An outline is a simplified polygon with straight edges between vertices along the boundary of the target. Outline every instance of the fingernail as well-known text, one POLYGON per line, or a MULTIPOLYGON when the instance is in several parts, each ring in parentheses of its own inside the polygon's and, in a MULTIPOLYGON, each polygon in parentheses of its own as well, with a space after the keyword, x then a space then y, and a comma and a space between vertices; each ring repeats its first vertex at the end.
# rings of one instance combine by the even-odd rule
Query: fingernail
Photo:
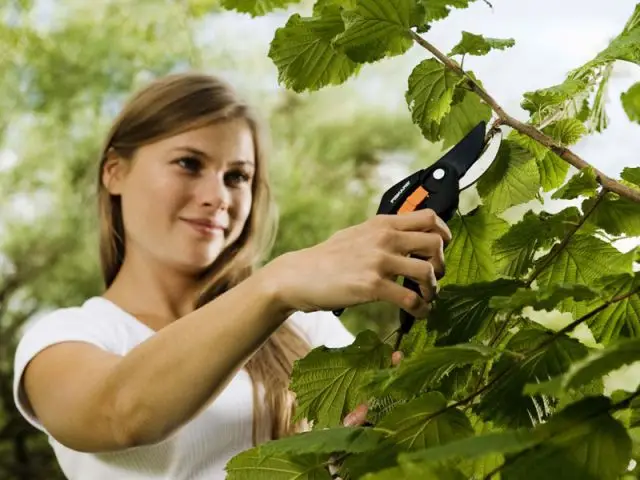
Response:
POLYGON ((353 420, 353 416, 352 414, 348 414, 343 421, 343 425, 346 426, 351 426, 351 424, 353 420))

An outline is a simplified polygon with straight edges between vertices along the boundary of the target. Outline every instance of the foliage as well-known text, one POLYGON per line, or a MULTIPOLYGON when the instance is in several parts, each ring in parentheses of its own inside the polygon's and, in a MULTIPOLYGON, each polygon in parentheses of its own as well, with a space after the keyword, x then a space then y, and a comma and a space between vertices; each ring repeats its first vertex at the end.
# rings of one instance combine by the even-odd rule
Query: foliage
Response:
MULTIPOLYGON (((405 53, 414 42, 434 55, 418 63, 407 79, 407 114, 429 142, 440 142, 446 148, 456 143, 479 122, 494 119, 496 128, 505 123, 515 128, 503 140, 495 161, 476 185, 482 203, 464 214, 459 210, 449 223, 454 238, 446 250, 447 273, 427 321, 416 321, 408 335, 397 340, 406 357, 398 367, 390 367, 390 346, 368 329, 359 333, 353 345, 340 349, 318 348, 297 362, 290 387, 296 393, 300 407, 299 416, 312 420, 312 431, 285 440, 270 442, 236 455, 228 465, 229 479, 266 478, 264 469, 275 468, 274 478, 328 478, 329 466, 338 467, 342 478, 384 479, 389 478, 563 478, 616 479, 633 467, 638 438, 626 418, 636 415, 638 390, 610 398, 603 381, 613 371, 639 360, 640 259, 638 247, 624 254, 611 243, 618 238, 640 236, 640 203, 633 192, 640 191, 640 168, 626 168, 614 185, 605 186, 599 172, 588 164, 569 176, 570 147, 589 134, 606 129, 605 94, 614 62, 640 63, 640 3, 618 35, 595 58, 571 70, 560 84, 523 93, 522 107, 530 114, 526 125, 512 120, 485 90, 480 79, 451 56, 482 55, 516 46, 516 40, 491 38, 467 31, 446 57, 423 36, 433 22, 445 19, 452 8, 468 8, 469 0, 317 0, 309 17, 295 12, 276 32, 268 50, 282 85, 295 92, 318 92, 363 74, 361 66, 405 53), (543 204, 542 192, 550 192, 553 199, 572 200, 575 204, 556 213, 528 210, 520 220, 510 224, 503 216, 509 208, 532 202, 543 204), (370 437, 363 441, 361 430, 339 426, 343 416, 365 400, 370 406, 370 437), (532 313, 556 312, 569 318, 555 330, 532 321, 532 313), (597 348, 573 339, 578 328, 588 326, 598 343, 597 348), (327 438, 334 438, 334 448, 327 448, 327 438)), ((620 98, 630 120, 638 122, 638 85, 634 85, 620 98)))

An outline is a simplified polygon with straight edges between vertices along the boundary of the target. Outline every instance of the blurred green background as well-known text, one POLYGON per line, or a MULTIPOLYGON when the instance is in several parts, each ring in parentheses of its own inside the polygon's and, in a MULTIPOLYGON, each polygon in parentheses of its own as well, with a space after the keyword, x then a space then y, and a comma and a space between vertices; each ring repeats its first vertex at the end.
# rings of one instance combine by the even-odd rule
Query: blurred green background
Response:
MULTIPOLYGON (((273 146, 269 165, 281 216, 278 238, 272 256, 318 243, 339 229, 362 221, 375 213, 380 193, 415 168, 422 168, 437 159, 440 149, 424 141, 410 119, 403 96, 409 64, 399 69, 401 59, 370 67, 365 78, 309 95, 288 92, 277 86, 277 71, 266 54, 275 28, 286 20, 288 12, 275 13, 271 22, 258 22, 245 15, 217 10, 213 0, 154 1, 146 0, 47 0, 3 0, 0 4, 0 232, 0 479, 62 479, 46 437, 29 425, 14 408, 11 389, 14 351, 24 323, 49 309, 80 304, 85 298, 102 292, 98 258, 95 190, 98 156, 102 139, 123 101, 147 81, 170 72, 196 69, 227 78, 261 113, 270 126, 273 146), (395 95, 377 103, 370 90, 380 78, 395 95), (249 28, 251 35, 238 35, 249 28)), ((397 311, 384 303, 348 309, 341 319, 354 334, 367 327, 385 335, 395 328, 397 311)), ((312 3, 296 5, 296 11, 310 10, 312 3)))

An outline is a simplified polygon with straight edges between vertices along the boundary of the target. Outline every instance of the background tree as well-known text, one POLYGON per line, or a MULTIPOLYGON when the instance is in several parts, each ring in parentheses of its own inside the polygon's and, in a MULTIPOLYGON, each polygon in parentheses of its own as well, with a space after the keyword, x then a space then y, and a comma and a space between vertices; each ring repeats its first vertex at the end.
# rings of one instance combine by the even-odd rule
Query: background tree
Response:
MULTIPOLYGON (((224 45, 199 44, 197 38, 205 31, 211 15, 220 14, 212 1, 167 2, 160 9, 156 1, 110 0, 41 2, 18 0, 0 4, 0 191, 0 431, 0 478, 26 480, 62 478, 45 436, 30 426, 14 409, 11 390, 15 347, 24 325, 50 309, 75 305, 102 291, 98 257, 95 187, 96 170, 102 138, 121 104, 132 91, 158 75, 194 68, 221 75, 238 84, 258 107, 272 129, 273 149, 270 168, 281 213, 279 234, 273 255, 319 242, 337 230, 369 217, 375 210, 380 185, 389 180, 378 169, 392 158, 406 168, 434 160, 439 149, 425 142, 401 108, 389 111, 354 101, 352 88, 339 88, 314 96, 295 95, 266 81, 266 85, 242 83, 248 63, 258 58, 256 53, 246 52, 242 57, 230 56, 224 45), (350 135, 338 135, 347 129, 350 135)), ((385 334, 393 326, 389 316, 396 313, 385 305, 370 305, 345 313, 344 322, 354 333, 368 327, 385 334)), ((254 62, 258 79, 266 63, 254 62)))

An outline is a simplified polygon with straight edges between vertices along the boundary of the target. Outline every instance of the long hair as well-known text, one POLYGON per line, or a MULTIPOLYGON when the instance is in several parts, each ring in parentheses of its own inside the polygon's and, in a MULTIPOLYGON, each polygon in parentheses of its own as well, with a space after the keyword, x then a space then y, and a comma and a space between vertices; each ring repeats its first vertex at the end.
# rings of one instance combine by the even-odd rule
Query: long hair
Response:
MULTIPOLYGON (((139 147, 196 128, 236 118, 244 119, 251 130, 254 142, 256 170, 252 187, 252 204, 250 213, 241 235, 234 243, 226 248, 201 276, 204 286, 193 308, 197 309, 249 277, 272 248, 277 228, 277 212, 269 185, 265 151, 266 141, 265 129, 253 111, 237 95, 227 83, 213 76, 196 73, 170 74, 152 82, 131 97, 115 120, 104 142, 98 174, 98 203, 100 222, 100 255, 103 278, 107 288, 112 284, 122 265, 126 252, 124 229, 120 198, 109 193, 102 182, 102 174, 110 150, 129 161, 139 147)), ((284 322, 245 364, 253 385, 253 407, 254 417, 252 435, 253 444, 289 435, 305 428, 304 423, 293 425, 292 418, 295 406, 294 394, 288 390, 293 363, 310 351, 310 344, 284 322), (264 406, 260 399, 260 393, 264 394, 264 406)))

